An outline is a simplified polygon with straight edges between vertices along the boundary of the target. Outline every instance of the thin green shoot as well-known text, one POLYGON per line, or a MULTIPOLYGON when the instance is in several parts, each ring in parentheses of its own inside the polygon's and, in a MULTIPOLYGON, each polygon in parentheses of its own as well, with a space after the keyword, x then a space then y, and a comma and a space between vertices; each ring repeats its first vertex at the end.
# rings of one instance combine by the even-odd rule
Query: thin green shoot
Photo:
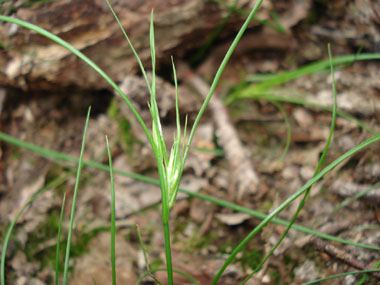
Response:
MULTIPOLYGON (((79 159, 76 157, 72 156, 48 149, 37 146, 18 139, 1 132, 0 133, 0 140, 36 153, 48 159, 53 159, 55 162, 66 161, 78 163, 79 159)), ((240 206, 236 204, 219 199, 203 194, 189 191, 183 188, 179 188, 179 191, 191 197, 192 197, 204 200, 219 206, 250 215, 255 218, 263 220, 267 219, 268 215, 257 211, 240 206)), ((311 229, 295 224, 291 228, 303 233, 317 236, 323 239, 367 249, 372 250, 380 251, 380 247, 373 246, 359 243, 355 243, 333 236, 315 231, 311 229)), ((118 169, 114 169, 114 173, 140 181, 158 186, 161 184, 155 179, 138 174, 124 171, 118 169)), ((99 163, 92 161, 84 161, 83 164, 87 167, 89 167, 103 171, 109 171, 109 166, 104 164, 99 163)), ((362 143, 362 144, 351 150, 354 153, 359 151, 370 144, 380 141, 380 134, 362 143)), ((272 218, 270 222, 287 227, 290 222, 277 218, 272 218)), ((334 166, 330 164, 331 170, 345 159, 342 159, 336 165, 336 161, 334 162, 334 166)), ((346 152, 345 158, 349 157, 346 152)))
POLYGON ((289 150, 291 142, 291 124, 288 116, 282 105, 280 104, 276 101, 270 101, 280 112, 282 115, 283 116, 286 127, 286 139, 285 146, 280 157, 277 162, 280 163, 282 162, 289 150))
MULTIPOLYGON (((269 13, 272 18, 273 22, 269 20, 264 19, 260 19, 256 17, 253 18, 253 20, 266 27, 273 29, 273 30, 282 34, 286 34, 286 30, 279 20, 278 16, 274 11, 270 11, 270 13, 269 13)), ((237 8, 234 2, 234 5, 230 5, 224 1, 216 0, 211 0, 214 2, 219 4, 220 5, 224 6, 230 10, 232 10, 246 17, 249 15, 249 11, 245 10, 246 9, 237 8)))
POLYGON ((226 65, 228 62, 237 45, 254 16, 264 0, 259 0, 252 9, 250 13, 243 24, 223 59, 216 73, 212 83, 209 91, 195 120, 189 136, 189 138, 184 154, 184 160, 186 160, 190 147, 192 141, 197 127, 203 114, 206 109, 209 102, 214 92, 226 65))
POLYGON ((67 284, 68 272, 69 267, 69 263, 71 244, 71 240, 75 215, 76 202, 78 191, 81 174, 83 166, 83 158, 85 146, 87 131, 90 116, 91 108, 92 107, 89 107, 86 120, 83 134, 81 150, 77 169, 77 174, 76 181, 74 189, 70 219, 67 241, 66 249, 64 266, 63 283, 65 285, 67 284))
MULTIPOLYGON (((314 178, 319 172, 322 167, 326 157, 333 135, 335 127, 337 108, 336 87, 335 82, 330 45, 328 45, 328 52, 330 60, 330 64, 332 80, 333 105, 332 119, 328 138, 327 140, 321 156, 318 164, 313 176, 314 178)), ((256 268, 243 282, 243 284, 247 282, 255 273, 259 272, 261 268, 265 263, 271 256, 281 243, 288 233, 291 227, 294 223, 304 205, 309 194, 312 186, 311 184, 304 192, 304 196, 301 201, 287 228, 285 230, 278 241, 263 260, 260 263, 256 268)))
MULTIPOLYGON (((210 49, 212 45, 223 30, 226 25, 230 19, 233 13, 234 12, 235 12, 237 8, 236 7, 239 1, 240 0, 235 0, 232 6, 228 6, 228 12, 227 14, 218 25, 211 34, 197 51, 191 58, 190 61, 190 65, 193 65, 199 62, 205 55, 210 49)), ((216 2, 220 2, 215 0, 214 0, 216 2)))
POLYGON ((284 26, 282 24, 278 15, 274 10, 270 10, 269 13, 273 20, 275 24, 276 25, 270 24, 272 23, 267 24, 269 22, 267 20, 264 25, 266 24, 270 27, 276 31, 282 34, 286 34, 286 30, 284 26))
MULTIPOLYGON (((147 256, 147 252, 144 245, 141 234, 140 228, 138 224, 136 224, 136 228, 138 237, 139 244, 141 249, 143 253, 144 259, 146 266, 146 274, 142 275, 145 277, 148 276, 153 279, 156 283, 162 285, 162 284, 156 277, 153 273, 151 269, 149 261, 147 256)), ((138 283, 139 284, 141 281, 138 282, 138 283)))
POLYGON ((341 209, 345 207, 354 201, 358 200, 359 199, 372 191, 376 189, 380 186, 380 182, 378 182, 373 185, 363 190, 351 197, 348 197, 332 210, 323 217, 326 218, 332 215, 337 212, 341 209))
POLYGON ((5 268, 6 254, 10 238, 14 228, 18 220, 23 213, 33 202, 37 198, 46 191, 50 189, 55 188, 63 183, 75 172, 72 170, 68 172, 59 176, 51 181, 32 195, 32 196, 21 208, 17 213, 15 217, 9 226, 5 235, 2 248, 1 261, 1 285, 5 285, 5 268))
POLYGON ((151 88, 145 69, 139 56, 132 44, 128 36, 119 19, 113 8, 109 1, 110 0, 106 0, 106 3, 111 12, 113 16, 117 22, 119 26, 119 27, 127 41, 138 63, 143 76, 146 82, 146 84, 149 90, 150 95, 152 92, 151 88))
MULTIPOLYGON (((322 282, 326 281, 343 277, 351 275, 355 275, 369 273, 379 273, 380 271, 380 269, 373 269, 371 270, 365 270, 349 272, 342 273, 330 276, 316 280, 304 283, 304 285, 307 285, 318 284, 322 282)), ((358 282, 357 284, 359 284, 358 282)))
POLYGON ((61 232, 63 221, 64 210, 66 198, 66 192, 63 197, 59 222, 59 225, 57 237, 56 253, 55 268, 55 284, 58 285, 59 283, 59 267, 60 259, 59 260, 60 253, 59 255, 60 248, 60 244, 61 232))
POLYGON ((110 244, 111 252, 111 256, 112 278, 112 285, 116 285, 116 266, 115 247, 115 236, 116 230, 115 219, 116 221, 115 214, 116 203, 115 194, 115 189, 114 178, 112 162, 112 157, 108 139, 107 135, 106 137, 106 142, 108 155, 109 163, 110 180, 111 184, 111 239, 110 244))

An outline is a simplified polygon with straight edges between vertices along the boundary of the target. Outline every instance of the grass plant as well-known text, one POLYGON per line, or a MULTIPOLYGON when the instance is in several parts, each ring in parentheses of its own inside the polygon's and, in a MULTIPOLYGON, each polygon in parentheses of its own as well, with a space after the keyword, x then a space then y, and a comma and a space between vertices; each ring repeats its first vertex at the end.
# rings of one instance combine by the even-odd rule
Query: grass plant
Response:
MULTIPOLYGON (((74 192, 67 241, 63 279, 63 284, 67 284, 70 253, 70 248, 78 189, 82 167, 89 166, 105 171, 110 171, 111 183, 111 253, 112 275, 113 284, 116 284, 115 249, 115 192, 113 178, 113 174, 117 173, 160 186, 162 199, 162 221, 165 240, 166 268, 157 270, 167 270, 168 284, 173 284, 173 272, 177 272, 172 265, 170 242, 169 214, 177 196, 178 190, 190 196, 200 198, 225 207, 249 214, 263 221, 253 229, 232 252, 214 278, 211 284, 217 284, 225 270, 237 255, 254 236, 270 222, 279 224, 287 227, 286 231, 277 244, 256 268, 253 273, 257 272, 274 251, 291 228, 323 238, 373 250, 380 250, 378 247, 355 243, 317 232, 307 228, 294 224, 296 218, 304 203, 313 184, 317 182, 338 165, 353 155, 372 144, 380 140, 380 133, 353 148, 342 155, 325 167, 321 169, 334 129, 335 118, 337 114, 335 87, 333 82, 334 105, 332 109, 333 117, 330 131, 330 135, 314 176, 302 187, 287 199, 271 213, 267 215, 215 198, 181 189, 179 185, 184 166, 196 129, 218 83, 225 67, 235 48, 261 4, 262 0, 257 1, 227 52, 214 78, 208 94, 195 120, 188 137, 186 137, 186 121, 183 132, 179 121, 178 91, 175 67, 172 59, 174 79, 176 92, 176 116, 177 132, 169 154, 163 135, 156 98, 155 66, 156 64, 154 40, 153 11, 151 15, 150 32, 150 40, 152 67, 152 79, 149 81, 142 63, 139 57, 108 0, 106 0, 110 9, 126 38, 137 60, 151 96, 148 106, 152 117, 152 130, 150 131, 132 104, 119 88, 104 71, 82 53, 60 38, 37 26, 17 19, 5 16, 0 16, 0 20, 13 23, 34 31, 48 38, 67 49, 89 65, 104 78, 121 97, 129 107, 143 129, 150 143, 156 159, 159 177, 159 181, 136 174, 113 169, 109 145, 107 139, 107 147, 109 159, 109 166, 93 162, 87 162, 83 160, 83 156, 90 110, 88 112, 83 136, 81 152, 79 159, 57 152, 41 148, 13 138, 0 132, 0 139, 9 143, 23 147, 50 158, 78 163, 77 176, 74 192), (295 215, 290 222, 275 218, 278 214, 302 195, 304 196, 295 215)), ((11 233, 19 215, 18 215, 9 228, 3 247, 1 265, 1 283, 5 285, 5 261, 7 245, 11 233)), ((270 86, 284 82, 300 74, 291 74, 262 85, 258 90, 261 92, 270 86)), ((20 215, 31 202, 43 191, 39 191, 20 211, 20 215)), ((335 64, 329 52, 331 72, 333 76, 332 65, 342 62, 335 59, 335 64)), ((359 54, 356 58, 370 59, 359 54)), ((245 94, 251 94, 252 90, 247 90, 245 94)), ((57 243, 57 253, 59 248, 59 243, 57 243)), ((191 276, 186 277, 192 281, 191 276)), ((155 270, 150 270, 151 275, 155 270)))
POLYGON ((242 26, 235 39, 232 43, 223 60, 215 76, 208 94, 195 120, 186 145, 186 122, 183 141, 181 135, 181 128, 179 119, 178 100, 178 92, 175 67, 172 59, 174 79, 176 90, 176 111, 177 135, 174 140, 169 157, 168 155, 165 140, 163 136, 158 109, 156 101, 155 68, 156 63, 153 18, 153 10, 151 14, 150 35, 150 42, 152 66, 152 81, 149 82, 144 68, 139 57, 111 5, 108 0, 106 0, 107 4, 119 25, 133 52, 138 62, 151 96, 149 108, 152 118, 152 134, 153 140, 149 138, 151 134, 147 135, 156 158, 161 190, 162 204, 162 219, 164 232, 165 242, 166 261, 168 280, 168 284, 173 284, 173 273, 170 243, 169 212, 175 201, 178 191, 179 184, 186 159, 196 130, 200 120, 211 98, 220 79, 222 73, 233 52, 253 17, 262 3, 262 0, 258 1, 242 26))

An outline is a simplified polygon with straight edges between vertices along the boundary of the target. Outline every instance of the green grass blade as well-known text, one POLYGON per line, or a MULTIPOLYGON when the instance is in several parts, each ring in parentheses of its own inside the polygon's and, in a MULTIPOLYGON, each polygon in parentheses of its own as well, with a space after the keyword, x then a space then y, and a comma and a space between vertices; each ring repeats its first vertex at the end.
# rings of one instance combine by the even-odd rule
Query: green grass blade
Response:
MULTIPOLYGON (((270 92, 262 92, 262 93, 247 97, 241 97, 241 99, 264 99, 270 101, 275 101, 307 106, 332 112, 332 108, 328 106, 312 102, 311 102, 298 98, 289 97, 272 95, 270 92)), ((337 115, 353 122, 363 129, 367 131, 373 135, 377 135, 377 132, 369 127, 353 116, 345 112, 341 111, 337 111, 337 115)))
POLYGON ((54 179, 42 188, 32 195, 32 196, 22 207, 18 212, 16 216, 8 228, 3 242, 1 260, 1 285, 5 285, 5 269, 6 253, 9 241, 14 228, 19 218, 25 210, 35 199, 48 190, 56 187, 62 184, 68 177, 74 173, 74 171, 70 171, 54 179))
POLYGON ((326 281, 342 277, 350 275, 364 274, 367 273, 376 273, 380 272, 380 269, 374 269, 372 270, 365 270, 349 272, 339 274, 330 276, 316 280, 305 283, 304 284, 304 285, 308 285, 317 284, 326 281))
POLYGON ((176 70, 173 57, 171 57, 172 66, 174 83, 175 85, 175 95, 176 101, 175 105, 176 115, 177 135, 177 137, 180 141, 181 137, 181 127, 180 122, 179 103, 179 99, 178 84, 176 70))
POLYGON ((232 6, 228 6, 226 5, 228 9, 226 16, 225 15, 219 24, 218 24, 211 34, 205 41, 202 45, 191 58, 189 62, 190 62, 190 65, 195 65, 195 64, 200 62, 200 60, 207 54, 210 49, 212 45, 218 37, 230 19, 232 15, 237 9, 236 5, 238 4, 239 0, 235 0, 232 6))
POLYGON ((235 257, 256 234, 264 227, 276 216, 283 210, 287 207, 296 199, 304 193, 311 186, 318 181, 338 165, 356 153, 365 148, 371 144, 376 142, 380 140, 380 134, 379 134, 363 142, 345 153, 339 157, 331 163, 315 176, 311 179, 300 189, 292 195, 270 214, 253 230, 251 232, 235 249, 230 255, 227 259, 225 263, 215 277, 212 284, 216 284, 216 282, 221 276, 224 271, 227 267, 233 260, 235 257))
POLYGON ((14 18, 0 15, 0 21, 10 22, 33 31, 51 40, 61 46, 65 48, 75 55, 87 64, 101 76, 105 79, 110 86, 118 93, 128 106, 136 118, 139 123, 142 127, 151 145, 153 141, 151 135, 146 125, 141 117, 130 101, 121 90, 117 85, 104 71, 91 60, 81 52, 65 41, 53 34, 33 24, 14 18))
MULTIPOLYGON (((55 160, 68 161, 78 163, 78 158, 31 144, 15 138, 0 131, 0 140, 4 141, 13 145, 27 149, 47 158, 54 158, 55 160)), ((183 188, 179 188, 179 191, 191 197, 198 198, 226 208, 228 208, 238 212, 245 213, 257 219, 264 220, 269 216, 266 214, 240 206, 236 204, 219 199, 203 194, 189 191, 183 188)), ((380 251, 380 247, 357 243, 353 243, 349 241, 326 234, 318 232, 308 228, 295 224, 291 228, 303 233, 317 236, 323 239, 367 249, 372 250, 380 251)), ((115 168, 114 173, 135 179, 147 183, 160 186, 160 182, 155 179, 138 174, 116 169, 115 168)), ((380 140, 380 134, 364 142, 353 150, 348 155, 346 152, 346 158, 352 155, 357 151, 361 150, 367 146, 380 140)), ((109 166, 92 161, 85 161, 82 163, 86 166, 103 171, 109 171, 109 166)), ((272 218, 270 222, 280 225, 287 227, 289 225, 288 221, 276 218, 272 218)), ((340 164, 344 159, 337 163, 340 164)))
POLYGON ((291 142, 291 126, 289 118, 286 112, 282 106, 281 104, 280 104, 276 101, 271 101, 272 104, 279 110, 282 115, 283 116, 286 127, 286 141, 285 146, 279 159, 278 158, 278 162, 282 162, 288 152, 291 142))
POLYGON ((264 0, 259 0, 252 9, 249 15, 242 26, 224 57, 224 58, 217 71, 210 88, 209 92, 204 101, 200 110, 197 115, 190 133, 187 145, 185 149, 184 158, 186 160, 190 147, 192 141, 197 127, 203 114, 206 109, 209 102, 213 94, 223 72, 229 60, 237 45, 254 16, 264 0))
POLYGON ((111 240, 110 244, 111 252, 111 256, 112 278, 112 285, 116 285, 116 273, 115 242, 115 234, 116 230, 115 221, 115 210, 116 206, 115 197, 115 192, 114 177, 112 163, 112 159, 111 152, 108 139, 106 135, 106 142, 108 155, 109 163, 110 180, 111 184, 111 240))
POLYGON ((109 8, 114 17, 118 24, 131 49, 139 65, 141 71, 145 80, 150 93, 152 93, 151 90, 150 84, 148 78, 146 74, 145 69, 140 58, 128 36, 119 19, 117 15, 109 1, 110 0, 106 0, 107 5, 109 8))
POLYGON ((63 283, 65 285, 67 284, 67 278, 69 263, 71 243, 71 241, 73 226, 75 214, 76 202, 78 191, 81 174, 81 173, 83 166, 83 158, 86 138, 88 125, 90 116, 91 108, 90 106, 88 110, 84 131, 83 134, 81 150, 78 164, 76 181, 74 189, 70 219, 69 229, 68 232, 66 249, 65 258, 64 268, 63 283))
POLYGON ((370 187, 361 191, 355 195, 346 199, 331 211, 324 216, 324 218, 328 217, 332 215, 341 209, 354 201, 358 200, 359 199, 373 190, 377 189, 380 185, 380 182, 378 182, 376 183, 370 187))
MULTIPOLYGON (((196 280, 196 279, 189 275, 184 272, 174 269, 173 268, 173 272, 174 272, 184 277, 194 284, 197 285, 201 284, 196 280)), ((151 274, 155 273, 156 272, 163 271, 167 271, 167 268, 156 268, 158 269, 153 269, 151 270, 151 274)), ((148 272, 139 278, 137 284, 141 284, 141 283, 146 276, 149 276, 148 272)))
POLYGON ((328 51, 330 63, 330 69, 332 80, 332 84, 333 102, 332 119, 328 138, 325 146, 323 151, 317 168, 315 172, 315 176, 319 172, 322 167, 329 148, 333 135, 335 128, 336 119, 337 113, 337 103, 336 88, 333 63, 331 52, 330 43, 328 46, 328 51))
MULTIPOLYGON (((141 280, 147 276, 151 277, 157 284, 162 285, 162 284, 154 275, 151 269, 149 261, 147 256, 147 252, 144 245, 141 234, 140 228, 138 224, 136 224, 136 228, 138 237, 139 244, 141 249, 143 253, 144 259, 146 266, 146 274, 144 274, 142 278, 139 279, 141 280)), ((138 283, 139 284, 141 281, 138 282, 138 283)))
MULTIPOLYGON (((314 177, 319 173, 322 166, 325 160, 333 135, 335 128, 336 117, 337 109, 337 102, 335 81, 332 60, 330 45, 328 45, 328 52, 330 60, 330 64, 332 80, 333 100, 333 105, 332 120, 330 128, 329 135, 324 148, 318 164, 313 177, 314 177)), ((304 205, 309 194, 311 189, 312 185, 305 190, 304 196, 301 201, 297 209, 285 231, 283 233, 278 241, 263 260, 260 263, 256 268, 242 283, 246 283, 254 274, 258 272, 265 263, 272 255, 281 243, 288 233, 291 227, 294 223, 304 205)))
MULTIPOLYGON (((330 60, 328 59, 309 64, 301 67, 295 70, 280 73, 276 74, 264 75, 255 75, 248 77, 248 81, 261 81, 266 80, 264 82, 251 86, 258 90, 260 89, 264 89, 288 82, 302 76, 328 69, 330 66, 330 60)), ((369 53, 367 54, 360 54, 348 55, 332 58, 332 64, 335 65, 351 63, 356 61, 369 60, 380 60, 380 53, 369 53)), ((249 88, 245 91, 249 93, 249 88)))
POLYGON ((60 251, 60 244, 61 232, 63 220, 64 210, 66 198, 66 194, 65 192, 63 199, 61 209, 60 217, 59 222, 59 226, 57 236, 56 256, 55 265, 55 284, 58 285, 59 281, 59 267, 60 259, 59 261, 60 251))
MULTIPOLYGON (((262 25, 272 29, 277 32, 282 34, 286 34, 286 30, 280 22, 277 15, 272 11, 270 14, 275 23, 272 23, 271 21, 264 19, 265 20, 255 17, 252 19, 262 25)), ((230 5, 224 1, 218 0, 211 0, 214 2, 231 10, 240 14, 246 17, 249 15, 249 11, 235 7, 230 5)))
POLYGON ((151 13, 150 28, 149 39, 150 37, 151 62, 152 60, 152 73, 151 92, 151 96, 154 98, 156 98, 156 83, 155 79, 156 75, 155 72, 156 62, 155 47, 154 28, 154 12, 152 9, 151 13))

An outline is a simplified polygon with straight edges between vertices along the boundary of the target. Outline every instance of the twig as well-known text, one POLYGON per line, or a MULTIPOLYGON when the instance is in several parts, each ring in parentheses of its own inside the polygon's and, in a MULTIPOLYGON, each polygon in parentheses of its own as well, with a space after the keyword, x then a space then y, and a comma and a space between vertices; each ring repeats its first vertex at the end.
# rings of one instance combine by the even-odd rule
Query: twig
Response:
MULTIPOLYGON (((326 242, 319 238, 313 238, 312 242, 315 248, 320 251, 326 253, 331 257, 335 259, 339 260, 357 269, 362 270, 366 270, 373 269, 366 266, 361 262, 355 258, 351 255, 340 249, 326 242)), ((370 273, 374 278, 380 279, 380 274, 378 273, 370 273)))

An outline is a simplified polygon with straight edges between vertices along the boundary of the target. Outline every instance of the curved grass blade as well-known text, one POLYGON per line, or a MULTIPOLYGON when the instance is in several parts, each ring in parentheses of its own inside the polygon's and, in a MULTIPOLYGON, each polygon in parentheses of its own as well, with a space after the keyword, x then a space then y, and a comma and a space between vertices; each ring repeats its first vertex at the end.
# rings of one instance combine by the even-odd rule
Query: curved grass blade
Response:
MULTIPOLYGON (((65 154, 31 144, 15 138, 0 131, 0 140, 2 140, 13 145, 27 149, 36 153, 46 158, 54 159, 56 161, 66 161, 78 163, 78 158, 65 154)), ((203 194, 189 191, 183 188, 179 188, 179 191, 191 197, 195 197, 232 210, 250 215, 255 218, 262 220, 267 219, 268 215, 254 210, 243 207, 233 203, 229 202, 203 194)), ((310 229, 296 224, 294 224, 291 228, 303 233, 317 236, 323 239, 367 249, 372 250, 380 251, 380 247, 373 246, 359 243, 355 243, 310 229)), ((117 169, 114 169, 114 173, 135 179, 140 181, 158 186, 161 185, 159 181, 155 179, 138 174, 132 173, 117 169)), ((329 164, 330 170, 340 163, 345 159, 373 143, 380 141, 380 134, 364 142, 358 146, 346 153, 344 158, 334 162, 334 166, 330 165, 329 164)), ((92 161, 85 161, 82 163, 86 166, 103 171, 109 171, 109 166, 92 161)), ((287 227, 289 225, 288 221, 273 217, 270 220, 270 222, 287 227)))
MULTIPOLYGON (((333 98, 333 108, 332 119, 328 138, 325 145, 317 167, 313 176, 314 177, 319 173, 321 168, 323 164, 329 148, 333 135, 335 128, 336 117, 337 109, 337 102, 335 81, 332 60, 330 45, 328 45, 328 52, 330 60, 330 64, 332 80, 333 98)), ((285 231, 283 233, 278 241, 263 260, 260 263, 252 273, 244 280, 242 284, 245 284, 254 274, 258 272, 265 263, 272 255, 281 243, 288 233, 291 227, 294 223, 304 205, 309 194, 311 189, 312 185, 305 190, 304 196, 301 201, 297 209, 285 231)))
POLYGON ((76 182, 75 184, 73 197, 69 228, 68 232, 66 249, 64 266, 63 283, 65 285, 67 284, 67 277, 69 265, 70 251, 71 245, 71 241, 73 226, 75 214, 76 202, 81 174, 81 173, 83 166, 83 158, 85 146, 87 131, 90 116, 91 108, 92 107, 89 107, 86 120, 83 134, 81 150, 78 164, 76 182))
POLYGON ((114 89, 125 102, 128 106, 136 118, 139 123, 142 127, 150 143, 152 144, 153 140, 151 135, 146 125, 139 114, 130 101, 121 90, 118 86, 102 69, 86 56, 81 52, 68 43, 57 36, 33 24, 14 18, 6 16, 0 15, 0 21, 10 22, 33 31, 51 40, 61 46, 65 48, 75 55, 87 64, 106 80, 109 85, 114 89))
MULTIPOLYGON (((150 263, 149 263, 146 250, 144 244, 142 240, 140 228, 138 224, 136 224, 136 228, 138 237, 138 242, 139 240, 140 247, 143 253, 144 259, 146 266, 146 274, 144 274, 142 278, 144 278, 147 276, 148 276, 154 280, 157 284, 162 285, 162 284, 154 275, 150 267, 150 263)), ((138 283, 139 285, 141 281, 139 281, 138 283)), ((141 277, 139 280, 142 280, 141 277)))
POLYGON ((367 194, 373 190, 377 189, 380 185, 380 182, 378 182, 367 188, 362 191, 351 197, 349 197, 343 201, 337 206, 332 210, 323 217, 326 218, 332 215, 349 204, 359 199, 367 194))
POLYGON ((119 19, 117 15, 109 1, 110 0, 106 0, 106 3, 108 7, 113 15, 118 24, 132 51, 139 65, 141 71, 146 82, 147 87, 148 87, 150 95, 152 92, 151 87, 144 67, 140 58, 128 36, 119 19))
POLYGON ((59 225, 57 237, 56 255, 55 268, 55 284, 58 285, 59 281, 59 265, 60 261, 59 259, 60 243, 61 231, 62 227, 64 210, 66 198, 66 192, 63 197, 59 222, 59 225))
POLYGON ((195 120, 189 136, 188 142, 184 154, 184 160, 186 160, 196 129, 204 112, 205 111, 219 81, 224 69, 228 62, 237 45, 254 16, 264 0, 259 0, 252 9, 249 15, 242 26, 224 57, 217 71, 210 88, 209 92, 200 109, 195 120))
POLYGON ((363 142, 345 153, 339 157, 327 166, 320 172, 316 176, 311 179, 300 189, 292 195, 270 214, 253 230, 244 239, 234 250, 230 255, 220 270, 215 277, 212 284, 216 284, 216 281, 219 280, 222 274, 229 264, 233 261, 235 257, 256 234, 264 227, 276 216, 283 210, 290 205, 293 201, 306 192, 308 188, 318 181, 338 165, 359 151, 371 144, 375 142, 380 140, 380 134, 379 134, 363 142))

